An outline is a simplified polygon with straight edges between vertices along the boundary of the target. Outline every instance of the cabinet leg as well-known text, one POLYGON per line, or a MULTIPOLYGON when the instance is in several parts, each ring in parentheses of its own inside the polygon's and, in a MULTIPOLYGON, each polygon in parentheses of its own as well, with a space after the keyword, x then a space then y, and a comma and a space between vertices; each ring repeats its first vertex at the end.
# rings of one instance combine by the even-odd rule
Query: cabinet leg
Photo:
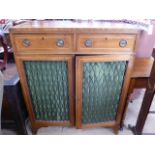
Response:
POLYGON ((29 121, 31 120, 28 120, 28 124, 30 131, 31 129, 32 135, 36 135, 37 133, 38 127, 35 127, 37 126, 33 123, 29 121))
POLYGON ((113 128, 113 130, 114 134, 118 135, 119 131, 119 125, 115 125, 113 128))
POLYGON ((36 128, 32 128, 32 134, 35 135, 37 134, 37 130, 39 129, 36 128))

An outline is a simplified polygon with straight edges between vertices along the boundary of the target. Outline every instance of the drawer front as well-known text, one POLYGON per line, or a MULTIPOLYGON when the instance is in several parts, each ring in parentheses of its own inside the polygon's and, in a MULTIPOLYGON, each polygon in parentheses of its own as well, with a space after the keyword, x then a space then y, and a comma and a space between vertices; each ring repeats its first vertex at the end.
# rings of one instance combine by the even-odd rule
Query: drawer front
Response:
POLYGON ((133 35, 110 35, 90 34, 92 35, 86 34, 80 34, 77 39, 78 45, 77 44, 78 51, 88 51, 92 52, 99 51, 97 52, 112 51, 119 51, 117 52, 125 51, 130 52, 134 50, 135 45, 135 41, 136 37, 133 35))
POLYGON ((52 34, 48 35, 40 34, 37 34, 33 35, 18 35, 14 36, 15 44, 16 51, 20 52, 25 51, 25 52, 32 51, 47 51, 45 50, 52 51, 72 51, 72 35, 68 35, 58 34, 59 35, 52 34))

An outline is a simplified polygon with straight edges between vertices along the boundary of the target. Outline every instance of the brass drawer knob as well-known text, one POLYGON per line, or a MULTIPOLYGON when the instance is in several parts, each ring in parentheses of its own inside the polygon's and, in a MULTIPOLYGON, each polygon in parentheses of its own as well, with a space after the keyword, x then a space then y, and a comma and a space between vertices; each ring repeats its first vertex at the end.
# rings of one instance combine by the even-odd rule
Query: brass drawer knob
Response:
POLYGON ((94 42, 90 39, 87 39, 87 41, 86 39, 84 43, 86 47, 92 47, 93 43, 94 42))
POLYGON ((31 43, 29 39, 25 39, 23 40, 23 44, 25 47, 29 47, 31 44, 31 43))
POLYGON ((119 43, 119 46, 123 48, 124 47, 126 47, 127 43, 128 42, 124 39, 121 39, 119 43))
POLYGON ((56 43, 57 46, 60 47, 64 47, 64 40, 62 39, 58 39, 56 43))

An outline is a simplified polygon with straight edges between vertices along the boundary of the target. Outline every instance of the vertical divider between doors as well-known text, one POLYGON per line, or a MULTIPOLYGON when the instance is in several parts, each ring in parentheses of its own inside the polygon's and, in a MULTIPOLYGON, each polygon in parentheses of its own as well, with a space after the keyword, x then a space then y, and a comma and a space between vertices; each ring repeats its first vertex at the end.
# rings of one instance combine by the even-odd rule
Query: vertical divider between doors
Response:
POLYGON ((74 102, 74 93, 75 95, 74 90, 74 65, 73 67, 74 61, 74 57, 72 56, 71 55, 68 61, 68 71, 69 85, 69 108, 70 122, 73 127, 75 120, 74 115, 75 117, 75 115, 74 108, 75 110, 74 105, 75 105, 74 102))
POLYGON ((82 79, 83 75, 83 63, 80 59, 80 57, 76 57, 76 126, 77 128, 81 128, 82 126, 82 81, 83 77, 82 79))

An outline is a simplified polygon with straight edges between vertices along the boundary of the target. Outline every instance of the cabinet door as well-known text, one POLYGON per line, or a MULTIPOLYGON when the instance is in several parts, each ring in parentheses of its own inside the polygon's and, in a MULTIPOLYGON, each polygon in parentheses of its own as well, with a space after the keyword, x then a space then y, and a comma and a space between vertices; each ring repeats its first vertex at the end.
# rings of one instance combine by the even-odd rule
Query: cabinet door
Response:
POLYGON ((73 106, 73 71, 72 56, 68 56, 62 55, 61 56, 55 55, 40 55, 42 56, 36 55, 23 55, 21 56, 16 56, 16 61, 22 85, 22 87, 31 122, 34 130, 42 126, 55 125, 73 125, 74 121, 73 106))
POLYGON ((132 65, 132 56, 126 55, 102 55, 98 56, 82 56, 76 57, 76 124, 78 128, 87 127, 105 126, 106 127, 118 127, 122 116, 122 112, 124 107, 126 94, 127 94, 127 89, 129 84, 130 76, 132 65))

